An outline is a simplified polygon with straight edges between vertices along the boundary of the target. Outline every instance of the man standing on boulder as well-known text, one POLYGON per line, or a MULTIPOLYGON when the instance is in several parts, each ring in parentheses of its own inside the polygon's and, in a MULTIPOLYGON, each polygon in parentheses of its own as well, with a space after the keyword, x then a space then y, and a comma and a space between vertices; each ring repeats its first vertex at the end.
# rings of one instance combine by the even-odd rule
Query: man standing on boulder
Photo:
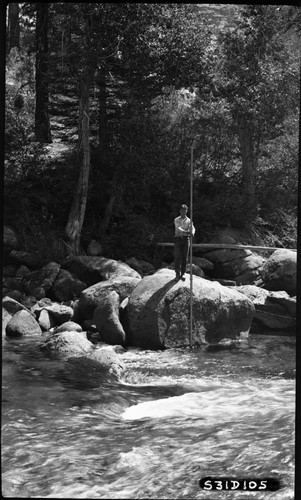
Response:
POLYGON ((194 236, 195 232, 194 226, 191 220, 187 216, 188 209, 187 205, 183 204, 180 207, 180 215, 174 219, 175 230, 174 249, 174 264, 176 275, 176 279, 180 279, 185 280, 186 265, 187 261, 189 246, 189 241, 190 235, 194 236))

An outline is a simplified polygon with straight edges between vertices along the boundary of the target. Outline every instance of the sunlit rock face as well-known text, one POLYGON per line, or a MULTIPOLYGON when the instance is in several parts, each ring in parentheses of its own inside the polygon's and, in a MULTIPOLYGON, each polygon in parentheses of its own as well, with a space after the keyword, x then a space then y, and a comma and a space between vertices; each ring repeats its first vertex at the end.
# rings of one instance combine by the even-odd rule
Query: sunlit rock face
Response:
MULTIPOLYGON (((190 344, 190 278, 188 274, 185 281, 175 281, 174 272, 168 269, 162 269, 153 275, 143 278, 130 295, 128 305, 128 326, 127 341, 131 345, 152 349, 158 349, 166 347, 177 347, 190 344)), ((192 297, 192 344, 216 343, 224 339, 236 339, 242 334, 247 335, 253 318, 255 309, 251 300, 237 291, 223 286, 217 282, 212 282, 197 276, 193 276, 192 297)))
POLYGON ((291 297, 286 291, 271 291, 252 285, 243 285, 235 289, 244 294, 251 299, 255 307, 255 314, 252 324, 251 333, 270 332, 280 333, 287 335, 296 333, 296 297, 291 297))
POLYGON ((297 252, 295 251, 283 249, 279 249, 274 252, 265 263, 262 273, 262 277, 264 284, 264 288, 275 291, 279 290, 285 291, 291 294, 296 294, 297 270, 297 252))

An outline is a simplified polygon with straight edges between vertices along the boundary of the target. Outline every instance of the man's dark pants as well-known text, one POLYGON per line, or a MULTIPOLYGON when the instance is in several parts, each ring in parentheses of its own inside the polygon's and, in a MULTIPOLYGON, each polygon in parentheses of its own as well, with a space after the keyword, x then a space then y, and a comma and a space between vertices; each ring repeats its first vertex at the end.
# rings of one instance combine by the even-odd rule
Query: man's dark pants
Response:
POLYGON ((178 237, 174 237, 174 263, 175 271, 177 275, 183 275, 186 271, 186 266, 188 254, 189 246, 189 237, 182 238, 178 237))

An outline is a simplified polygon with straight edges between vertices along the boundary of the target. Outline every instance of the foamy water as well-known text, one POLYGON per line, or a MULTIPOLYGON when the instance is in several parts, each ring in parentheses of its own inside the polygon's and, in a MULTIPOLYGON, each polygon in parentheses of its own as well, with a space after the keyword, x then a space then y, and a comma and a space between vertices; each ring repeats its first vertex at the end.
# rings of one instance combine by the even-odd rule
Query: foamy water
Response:
POLYGON ((191 351, 187 349, 158 352, 131 349, 123 355, 126 371, 121 381, 108 383, 96 378, 80 380, 67 368, 66 363, 53 357, 48 358, 37 350, 34 341, 9 342, 4 344, 3 362, 2 447, 2 494, 7 497, 77 498, 149 498, 246 499, 250 498, 284 500, 294 498, 295 348, 294 338, 253 336, 249 344, 230 351, 209 353, 202 349, 191 351), (282 482, 279 492, 236 492, 222 491, 217 494, 199 489, 199 479, 210 475, 234 477, 276 477, 282 482))

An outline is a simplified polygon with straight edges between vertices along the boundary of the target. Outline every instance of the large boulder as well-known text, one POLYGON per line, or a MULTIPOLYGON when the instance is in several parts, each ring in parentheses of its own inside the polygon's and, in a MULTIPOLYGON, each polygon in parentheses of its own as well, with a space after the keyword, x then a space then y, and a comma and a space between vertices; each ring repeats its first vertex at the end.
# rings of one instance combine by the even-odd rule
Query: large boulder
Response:
POLYGON ((251 332, 255 333, 259 333, 267 331, 279 331, 284 333, 295 333, 296 325, 296 298, 290 297, 286 291, 269 291, 254 285, 243 285, 235 288, 240 292, 247 296, 253 303, 255 307, 255 313, 251 328, 251 332))
POLYGON ((297 252, 292 250, 282 249, 274 251, 265 263, 262 270, 261 277, 264 283, 264 288, 273 291, 285 291, 291 294, 296 294, 297 259, 297 252))
POLYGON ((25 291, 29 294, 34 296, 39 299, 39 298, 43 298, 52 287, 58 275, 60 268, 60 264, 55 262, 51 262, 46 265, 40 269, 31 273, 23 279, 23 286, 25 291))
POLYGON ((139 273, 123 262, 99 256, 69 256, 62 264, 62 268, 66 269, 76 276, 82 281, 90 285, 97 283, 104 280, 116 279, 124 277, 141 278, 139 273))
POLYGON ((101 304, 98 305, 94 311, 92 322, 95 324, 97 330, 100 334, 103 341, 109 344, 116 345, 124 345, 125 343, 126 335, 119 318, 120 298, 119 294, 113 290, 104 295, 101 304))
POLYGON ((120 376, 124 370, 125 366, 118 353, 113 348, 113 346, 103 346, 93 350, 90 355, 89 359, 93 360, 100 364, 104 368, 106 368, 109 372, 114 374, 120 376))
POLYGON ((140 259, 136 259, 135 257, 132 257, 126 260, 126 264, 128 265, 139 273, 141 277, 142 277, 149 274, 153 274, 155 271, 155 267, 150 263, 144 260, 140 259))
POLYGON ((222 248, 213 250, 205 254, 207 259, 211 261, 214 265, 214 274, 211 274, 218 278, 235 280, 236 284, 246 284, 255 281, 261 273, 265 260, 263 257, 252 253, 249 249, 232 249, 222 248))
POLYGON ((17 269, 16 276, 21 279, 22 279, 30 274, 31 274, 31 271, 28 267, 23 264, 17 269))
POLYGON ((73 321, 68 321, 54 328, 54 332, 52 333, 57 333, 67 331, 76 331, 80 332, 83 330, 81 326, 77 323, 73 321))
POLYGON ((28 312, 30 312, 30 310, 25 306, 13 298, 8 296, 4 296, 2 300, 2 306, 9 314, 13 315, 17 312, 21 310, 25 310, 28 312))
POLYGON ((47 351, 53 351, 64 354, 73 355, 83 355, 89 353, 94 347, 92 343, 88 340, 85 332, 80 332, 73 330, 75 331, 68 331, 58 332, 51 335, 44 341, 40 345, 40 349, 47 351))
MULTIPOLYGON (((174 280, 174 272, 168 269, 162 269, 151 276, 143 278, 130 295, 127 308, 129 327, 127 334, 127 340, 130 345, 144 348, 155 349, 188 345, 190 341, 190 280, 178 281, 174 280)), ((255 311, 252 301, 237 291, 199 277, 193 276, 193 282, 192 303, 193 307, 192 344, 216 343, 224 339, 235 339, 242 335, 247 337, 255 311)))
MULTIPOLYGON (((192 274, 200 277, 205 278, 205 273, 202 269, 202 268, 197 265, 193 263, 192 264, 192 274)), ((164 266, 165 268, 174 270, 174 262, 169 265, 164 266)), ((190 274, 190 262, 186 264, 186 273, 189 274, 190 274)))
POLYGON ((53 303, 49 305, 45 304, 46 305, 36 305, 32 307, 32 310, 39 320, 40 315, 43 310, 47 311, 51 317, 55 325, 60 325, 72 319, 74 315, 74 311, 72 307, 63 304, 53 303))
POLYGON ((13 265, 14 264, 10 264, 5 266, 4 266, 2 270, 2 276, 5 277, 15 277, 16 275, 17 270, 17 266, 13 265))
POLYGON ((100 306, 105 303, 106 297, 112 291, 116 292, 119 296, 120 302, 122 302, 125 298, 129 296, 132 291, 138 284, 141 280, 140 274, 139 277, 125 277, 123 276, 117 279, 98 282, 82 291, 79 298, 78 308, 83 317, 87 319, 91 319, 94 311, 97 306, 100 306))
POLYGON ((12 298, 17 301, 17 302, 22 303, 25 297, 23 293, 21 291, 17 290, 12 290, 6 291, 5 289, 5 294, 3 295, 12 298))
POLYGON ((31 336, 34 335, 41 335, 42 331, 40 326, 34 317, 31 313, 25 310, 21 310, 16 312, 9 321, 6 326, 6 335, 9 337, 31 336))
POLYGON ((52 289, 55 299, 63 302, 78 297, 81 291, 87 288, 87 284, 80 280, 75 276, 74 276, 68 271, 64 269, 60 269, 58 274, 53 285, 52 289))
POLYGON ((193 256, 192 259, 193 264, 194 264, 200 268, 204 271, 209 274, 214 270, 214 266, 213 262, 212 262, 207 259, 203 257, 197 257, 193 256))
POLYGON ((5 290, 5 295, 7 295, 6 291, 18 291, 22 293, 23 289, 22 282, 22 280, 16 277, 6 277, 4 278, 3 279, 3 287, 5 290))
POLYGON ((30 268, 32 268, 37 269, 40 265, 41 261, 40 257, 36 254, 23 250, 12 250, 9 255, 10 260, 14 261, 20 265, 24 265, 30 268))
MULTIPOLYGON (((120 376, 124 369, 124 365, 118 354, 109 346, 103 346, 97 349, 87 338, 85 332, 71 331, 66 331, 53 334, 40 344, 40 349, 49 352, 55 352, 65 356, 70 364, 70 369, 72 366, 72 375, 76 374, 76 379, 83 381, 90 376, 96 378, 104 373, 120 376)), ((74 381, 74 376, 71 380, 74 381)))
POLYGON ((2 307, 2 338, 5 338, 6 334, 6 327, 8 323, 11 319, 12 318, 12 314, 10 314, 7 310, 2 307))
POLYGON ((48 331, 55 326, 55 322, 53 317, 52 317, 50 312, 45 309, 42 309, 38 317, 38 322, 42 329, 42 330, 47 331, 48 331))

